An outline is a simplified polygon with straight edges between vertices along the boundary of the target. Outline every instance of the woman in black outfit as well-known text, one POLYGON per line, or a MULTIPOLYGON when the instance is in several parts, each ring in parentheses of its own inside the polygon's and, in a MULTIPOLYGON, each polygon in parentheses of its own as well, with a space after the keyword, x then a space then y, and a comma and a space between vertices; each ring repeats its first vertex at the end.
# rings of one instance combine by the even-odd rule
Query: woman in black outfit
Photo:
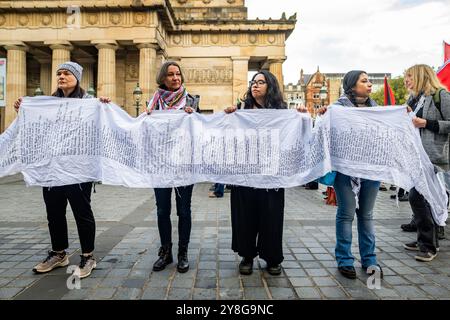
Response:
MULTIPOLYGON (((284 210, 284 196, 285 192, 283 188, 273 189, 262 189, 240 186, 233 186, 231 190, 232 242, 232 249, 243 258, 239 266, 240 273, 247 275, 252 273, 253 267, 253 259, 258 255, 267 262, 267 271, 273 275, 279 275, 281 271, 281 263, 284 259, 282 249, 282 241, 284 210)), ((253 76, 244 101, 246 109, 287 109, 286 104, 283 99, 278 82, 274 75, 264 69, 253 76)), ((225 113, 232 113, 238 108, 234 106, 225 109, 225 113)))

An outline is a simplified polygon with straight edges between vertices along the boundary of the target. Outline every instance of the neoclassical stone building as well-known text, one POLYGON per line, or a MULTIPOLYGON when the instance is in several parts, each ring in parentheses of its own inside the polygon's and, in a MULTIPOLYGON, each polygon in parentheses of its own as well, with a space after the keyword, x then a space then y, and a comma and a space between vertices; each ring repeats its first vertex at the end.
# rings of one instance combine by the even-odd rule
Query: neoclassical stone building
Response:
POLYGON ((47 96, 56 89, 55 69, 57 65, 70 59, 79 63, 84 67, 82 85, 86 89, 92 86, 98 95, 108 96, 133 116, 136 112, 132 93, 138 82, 144 93, 144 98, 148 99, 156 88, 156 73, 162 62, 169 59, 177 61, 182 65, 188 90, 201 96, 200 105, 203 110, 220 110, 236 101, 246 91, 248 70, 268 69, 275 74, 283 87, 282 65, 285 59, 285 42, 294 29, 297 15, 287 18, 285 14, 278 20, 249 20, 244 0, 100 0, 93 1, 63 0, 32 1, 28 0, 0 1, 0 58, 7 58, 6 93, 6 108, 1 108, 1 132, 13 121, 15 114, 13 107, 14 100, 23 95, 32 96, 39 86, 47 96))

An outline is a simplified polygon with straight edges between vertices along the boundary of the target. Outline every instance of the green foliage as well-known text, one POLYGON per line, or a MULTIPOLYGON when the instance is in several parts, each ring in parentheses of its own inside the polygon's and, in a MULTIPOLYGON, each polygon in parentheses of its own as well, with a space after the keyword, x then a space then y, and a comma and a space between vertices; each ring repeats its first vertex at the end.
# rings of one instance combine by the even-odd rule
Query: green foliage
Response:
MULTIPOLYGON (((396 105, 402 105, 405 103, 406 99, 408 93, 404 85, 404 78, 402 76, 392 79, 388 80, 388 82, 394 94, 396 102, 396 105)), ((382 87, 377 91, 372 94, 371 97, 373 99, 377 102, 378 105, 384 105, 384 88, 382 87)))

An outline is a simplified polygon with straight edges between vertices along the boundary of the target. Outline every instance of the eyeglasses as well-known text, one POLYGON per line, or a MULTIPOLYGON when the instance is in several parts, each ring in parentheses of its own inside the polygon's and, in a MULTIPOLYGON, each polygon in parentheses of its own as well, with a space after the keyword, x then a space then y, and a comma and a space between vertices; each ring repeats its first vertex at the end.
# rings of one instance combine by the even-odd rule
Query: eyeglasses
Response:
POLYGON ((255 86, 253 85, 261 86, 267 83, 267 82, 263 80, 260 80, 256 81, 254 80, 249 82, 250 87, 255 86))

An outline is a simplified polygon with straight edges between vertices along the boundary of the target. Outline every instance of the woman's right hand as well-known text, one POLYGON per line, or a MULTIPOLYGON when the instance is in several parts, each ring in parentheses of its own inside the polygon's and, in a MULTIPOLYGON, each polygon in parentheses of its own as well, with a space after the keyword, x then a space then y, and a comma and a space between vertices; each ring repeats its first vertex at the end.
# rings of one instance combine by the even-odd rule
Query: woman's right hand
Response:
POLYGON ((19 98, 19 99, 14 102, 14 108, 16 112, 18 112, 21 104, 22 102, 22 97, 19 98))
POLYGON ((223 111, 228 114, 235 112, 237 109, 237 107, 235 106, 229 106, 231 107, 228 107, 223 111))
POLYGON ((320 107, 318 110, 317 108, 317 112, 320 116, 321 115, 325 114, 328 108, 328 106, 324 106, 320 107))

